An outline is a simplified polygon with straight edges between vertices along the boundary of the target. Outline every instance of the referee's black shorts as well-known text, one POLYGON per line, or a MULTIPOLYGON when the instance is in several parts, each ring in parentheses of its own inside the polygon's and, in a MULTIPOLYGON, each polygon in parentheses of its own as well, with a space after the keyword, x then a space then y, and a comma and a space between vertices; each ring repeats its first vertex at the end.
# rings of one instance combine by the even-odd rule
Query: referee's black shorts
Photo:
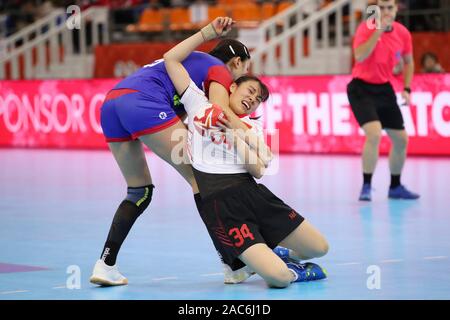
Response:
POLYGON ((400 130, 404 129, 404 123, 402 114, 398 105, 395 93, 390 83, 378 84, 374 84, 368 83, 355 77, 347 86, 347 92, 349 101, 354 115, 361 127, 365 124, 372 121, 379 121, 384 129, 396 129, 400 130))
POLYGON ((277 197, 265 186, 252 181, 225 189, 203 199, 203 206, 201 212, 201 216, 213 241, 214 245, 226 264, 230 266, 233 271, 246 266, 238 258, 247 248, 258 243, 264 243, 273 249, 304 221, 303 217, 277 197))

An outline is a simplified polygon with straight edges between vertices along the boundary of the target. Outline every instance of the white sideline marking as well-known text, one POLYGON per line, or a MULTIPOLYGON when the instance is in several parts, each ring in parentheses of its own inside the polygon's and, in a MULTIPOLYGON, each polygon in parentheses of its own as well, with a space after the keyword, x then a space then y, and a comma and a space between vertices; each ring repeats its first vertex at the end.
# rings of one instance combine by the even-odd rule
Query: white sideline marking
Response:
POLYGON ((441 259, 445 259, 448 257, 446 256, 431 256, 429 257, 425 257, 422 259, 427 260, 434 260, 441 259))
POLYGON ((17 290, 13 291, 8 291, 0 292, 0 294, 9 294, 18 293, 29 292, 29 290, 17 290))
POLYGON ((346 262, 348 263, 343 263, 335 264, 340 266, 355 265, 359 265, 363 263, 360 262, 346 262))
POLYGON ((174 280, 179 278, 177 277, 164 277, 160 278, 154 278, 151 280, 155 281, 170 280, 174 280))
POLYGON ((403 262, 403 260, 401 259, 385 259, 387 260, 382 260, 379 262, 384 263, 394 263, 403 262))
POLYGON ((199 276, 205 276, 203 277, 212 276, 216 276, 223 275, 223 273, 210 273, 208 274, 202 274, 199 276))

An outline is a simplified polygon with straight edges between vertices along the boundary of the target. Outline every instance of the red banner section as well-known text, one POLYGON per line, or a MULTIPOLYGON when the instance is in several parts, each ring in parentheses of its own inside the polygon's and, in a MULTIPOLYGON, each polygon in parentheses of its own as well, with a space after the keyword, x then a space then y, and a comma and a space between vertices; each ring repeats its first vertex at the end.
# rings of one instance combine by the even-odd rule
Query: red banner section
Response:
MULTIPOLYGON (((99 109, 106 93, 117 83, 117 79, 96 80, 4 81, 0 82, 0 145, 10 147, 90 148, 105 148, 106 144, 102 135, 99 118, 99 109)), ((324 153, 361 153, 364 137, 351 112, 346 94, 346 85, 350 80, 350 76, 318 76, 314 77, 267 77, 263 79, 271 88, 271 98, 258 110, 270 139, 278 138, 280 152, 324 153)), ((401 106, 405 122, 405 126, 410 138, 408 149, 409 154, 434 155, 443 155, 450 156, 450 74, 442 75, 417 75, 412 86, 412 106, 401 106)), ((385 154, 389 148, 389 142, 386 136, 382 138, 381 151, 385 154)), ((396 90, 401 90, 402 85, 399 81, 394 84, 396 90)), ((402 97, 398 94, 400 104, 402 97)))
MULTIPOLYGON (((281 152, 324 153, 361 153, 364 136, 351 111, 346 93, 346 87, 350 80, 351 76, 317 76, 315 77, 268 77, 262 79, 268 84, 271 91, 271 96, 264 107, 259 109, 269 136, 277 131, 280 138, 279 148, 281 152)), ((424 155, 450 155, 450 74, 443 75, 415 75, 412 87, 411 106, 400 106, 404 118, 405 128, 409 136, 408 153, 424 155)), ((400 92, 403 86, 399 79, 394 79, 393 84, 397 92, 399 105, 404 104, 400 92)), ((380 147, 380 151, 385 154, 389 151, 390 145, 388 138, 383 137, 380 147)))
POLYGON ((18 147, 81 148, 93 148, 106 147, 99 121, 99 110, 106 94, 118 81, 116 78, 112 80, 69 80, 29 81, 0 81, 0 145, 18 147))

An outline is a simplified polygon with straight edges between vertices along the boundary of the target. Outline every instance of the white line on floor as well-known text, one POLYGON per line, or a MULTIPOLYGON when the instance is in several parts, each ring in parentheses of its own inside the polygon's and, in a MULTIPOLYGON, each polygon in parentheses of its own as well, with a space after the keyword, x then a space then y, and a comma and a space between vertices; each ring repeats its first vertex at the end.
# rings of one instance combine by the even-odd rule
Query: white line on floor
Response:
POLYGON ((8 291, 0 292, 0 294, 9 294, 18 293, 29 292, 29 290, 17 290, 13 291, 8 291))
POLYGON ((168 280, 174 280, 179 278, 177 277, 164 277, 160 278, 154 278, 151 280, 155 281, 168 280))
POLYGON ((199 276, 206 276, 204 277, 211 276, 216 276, 223 275, 223 273, 210 273, 208 274, 202 274, 199 276))
POLYGON ((340 266, 355 265, 359 265, 363 263, 360 262, 350 262, 346 263, 343 263, 335 264, 340 266))
POLYGON ((51 288, 53 289, 65 289, 66 288, 65 284, 64 286, 57 286, 51 288))
POLYGON ((401 259, 387 259, 385 260, 381 260, 380 263, 394 263, 403 262, 403 260, 401 259))
POLYGON ((425 257, 422 259, 429 260, 434 260, 441 259, 445 259, 448 257, 446 256, 431 256, 429 257, 425 257))

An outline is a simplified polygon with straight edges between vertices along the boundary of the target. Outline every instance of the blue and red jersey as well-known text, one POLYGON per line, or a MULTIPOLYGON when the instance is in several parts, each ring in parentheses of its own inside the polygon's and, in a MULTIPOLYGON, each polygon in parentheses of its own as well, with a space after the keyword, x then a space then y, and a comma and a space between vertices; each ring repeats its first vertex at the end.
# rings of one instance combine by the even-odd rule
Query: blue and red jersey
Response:
MULTIPOLYGON (((182 63, 191 78, 196 85, 204 91, 208 97, 209 85, 213 81, 220 83, 228 90, 233 81, 231 74, 221 60, 206 53, 194 51, 182 63)), ((170 102, 171 107, 179 107, 179 97, 174 86, 167 73, 163 58, 150 64, 144 66, 117 84, 113 89, 133 89, 144 93, 150 90, 154 90, 155 82, 163 88, 170 102)))
MULTIPOLYGON (((174 86, 167 73, 163 58, 143 67, 121 81, 108 93, 101 109, 101 125, 107 142, 114 142, 134 140, 143 135, 157 132, 173 125, 179 121, 179 116, 186 113, 174 86)), ((182 63, 197 87, 202 88, 207 96, 212 81, 218 82, 228 90, 233 81, 231 74, 223 62, 208 54, 200 52, 192 52, 182 63)))

